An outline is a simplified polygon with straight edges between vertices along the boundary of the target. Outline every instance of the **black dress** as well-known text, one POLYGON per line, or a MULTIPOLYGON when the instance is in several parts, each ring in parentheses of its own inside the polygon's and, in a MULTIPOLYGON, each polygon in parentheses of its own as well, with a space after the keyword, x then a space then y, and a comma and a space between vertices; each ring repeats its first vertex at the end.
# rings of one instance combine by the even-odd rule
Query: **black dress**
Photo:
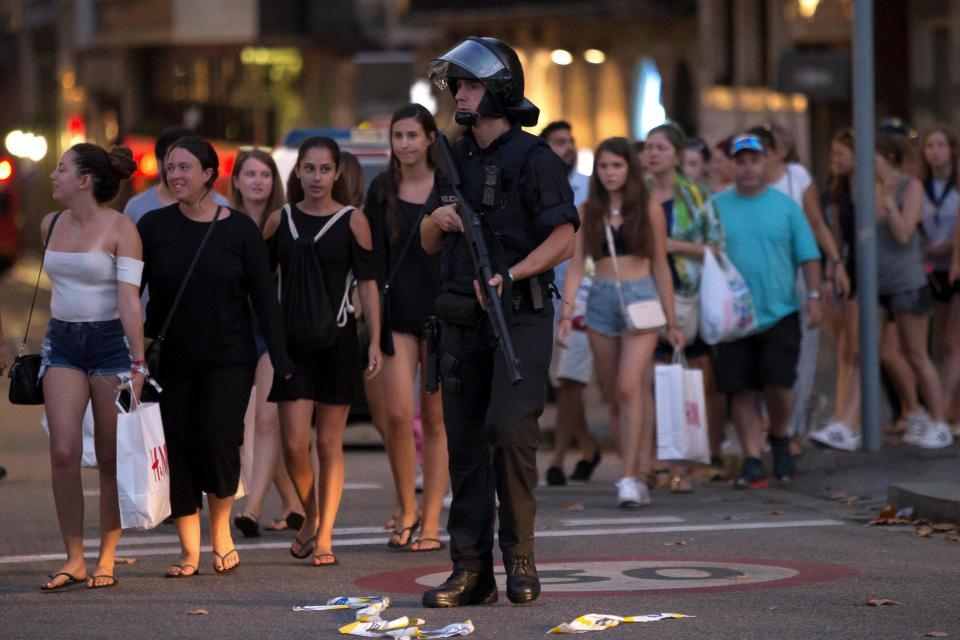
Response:
MULTIPOLYGON (((279 306, 271 282, 266 248, 256 224, 241 212, 224 210, 199 258, 197 265, 174 313, 163 344, 162 365, 157 377, 163 389, 159 401, 165 435, 170 475, 172 516, 179 517, 195 513, 202 505, 203 492, 226 498, 236 494, 240 472, 239 448, 243 441, 244 421, 257 358, 252 325, 251 302, 268 343, 272 362, 278 375, 288 374, 293 368, 284 350, 279 306)), ((151 288, 146 319, 146 335, 156 338, 210 222, 196 222, 183 215, 176 204, 147 213, 138 224, 144 255, 143 285, 151 288)))
MULTIPOLYGON (((313 350, 297 350, 287 347, 295 366, 294 376, 287 380, 277 378, 267 400, 276 402, 304 399, 332 405, 349 405, 353 400, 356 374, 363 364, 355 317, 348 313, 345 324, 339 328, 336 342, 329 347, 313 350)), ((323 282, 336 315, 346 292, 348 272, 357 280, 372 280, 376 276, 372 253, 358 244, 350 227, 350 217, 356 213, 352 212, 341 217, 314 245, 323 274, 323 282)), ((268 241, 271 268, 280 266, 281 272, 289 259, 294 241, 287 222, 286 213, 282 213, 278 229, 268 241)), ((293 222, 300 237, 314 237, 333 215, 323 216, 308 215, 291 204, 293 222)))
POLYGON ((391 331, 410 334, 422 338, 425 318, 433 313, 434 301, 443 289, 440 274, 440 254, 430 255, 423 250, 420 240, 419 225, 424 205, 397 199, 397 233, 391 235, 387 219, 387 206, 381 194, 384 177, 382 173, 372 183, 366 198, 365 211, 370 223, 376 257, 378 283, 381 290, 400 259, 400 265, 386 295, 388 308, 381 310, 388 323, 381 327, 382 334, 391 331), (402 255, 403 248, 409 242, 409 246, 402 255))

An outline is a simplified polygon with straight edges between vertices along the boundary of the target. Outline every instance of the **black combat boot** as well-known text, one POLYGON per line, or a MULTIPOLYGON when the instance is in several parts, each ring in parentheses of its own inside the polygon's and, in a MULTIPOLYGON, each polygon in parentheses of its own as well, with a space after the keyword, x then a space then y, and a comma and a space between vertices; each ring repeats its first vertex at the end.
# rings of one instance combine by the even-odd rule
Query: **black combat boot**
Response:
POLYGON ((479 605, 495 603, 498 599, 497 586, 492 573, 484 573, 456 568, 443 584, 424 593, 422 599, 423 606, 431 608, 454 607, 469 605, 479 605))
POLYGON ((504 557, 504 563, 507 579, 507 597, 512 603, 523 604, 532 602, 539 596, 541 589, 539 578, 536 569, 533 556, 516 555, 504 557))

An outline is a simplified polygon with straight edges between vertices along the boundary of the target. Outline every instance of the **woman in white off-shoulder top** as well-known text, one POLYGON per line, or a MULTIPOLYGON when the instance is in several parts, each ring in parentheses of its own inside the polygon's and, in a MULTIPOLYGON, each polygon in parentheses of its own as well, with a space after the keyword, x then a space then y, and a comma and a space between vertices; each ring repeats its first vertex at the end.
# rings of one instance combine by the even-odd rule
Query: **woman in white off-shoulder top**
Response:
POLYGON ((83 584, 90 589, 116 586, 114 574, 115 551, 121 534, 116 475, 116 436, 117 410, 114 403, 121 379, 132 377, 134 397, 139 397, 145 377, 142 318, 138 292, 143 265, 141 241, 135 225, 118 211, 103 205, 116 197, 121 181, 127 179, 137 167, 128 148, 118 148, 109 153, 94 144, 76 144, 61 157, 51 177, 53 197, 66 208, 43 218, 41 229, 46 246, 44 265, 52 284, 51 319, 43 345, 41 374, 50 435, 52 483, 59 524, 68 560, 40 587, 47 592, 83 584), (93 573, 87 571, 83 551, 83 522, 84 500, 81 481, 82 421, 88 401, 92 401, 95 429, 95 446, 99 472, 100 553, 93 573))

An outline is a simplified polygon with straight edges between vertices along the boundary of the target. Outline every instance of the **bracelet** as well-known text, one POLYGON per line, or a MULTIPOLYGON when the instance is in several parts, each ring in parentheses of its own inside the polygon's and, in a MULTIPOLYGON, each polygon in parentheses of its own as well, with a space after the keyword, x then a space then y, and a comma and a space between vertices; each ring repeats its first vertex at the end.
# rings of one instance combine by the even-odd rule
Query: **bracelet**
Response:
POLYGON ((143 361, 131 365, 131 374, 141 373, 145 377, 149 377, 149 370, 143 361))
POLYGON ((145 362, 145 358, 140 358, 138 359, 132 359, 131 362, 132 367, 138 366, 139 365, 143 365, 145 362))

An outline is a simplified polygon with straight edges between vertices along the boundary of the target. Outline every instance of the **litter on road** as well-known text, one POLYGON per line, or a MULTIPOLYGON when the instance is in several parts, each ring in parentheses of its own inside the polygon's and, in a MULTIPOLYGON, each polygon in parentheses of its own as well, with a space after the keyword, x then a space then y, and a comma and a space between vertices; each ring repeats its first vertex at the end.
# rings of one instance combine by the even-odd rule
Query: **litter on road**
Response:
POLYGON ((679 613, 660 613, 625 617, 603 614, 588 614, 580 616, 571 622, 562 624, 549 630, 547 634, 565 634, 584 633, 592 631, 600 631, 617 626, 622 623, 639 623, 654 622, 666 619, 676 619, 694 617, 679 613))

